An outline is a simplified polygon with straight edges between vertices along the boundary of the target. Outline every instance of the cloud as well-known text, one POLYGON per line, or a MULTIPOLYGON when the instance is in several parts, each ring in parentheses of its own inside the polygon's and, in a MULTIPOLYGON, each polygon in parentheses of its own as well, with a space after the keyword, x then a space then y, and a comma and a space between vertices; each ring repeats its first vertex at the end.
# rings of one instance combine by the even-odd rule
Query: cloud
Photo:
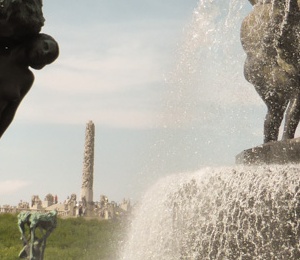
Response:
POLYGON ((122 109, 122 107, 114 106, 104 108, 99 107, 95 108, 92 104, 85 103, 85 107, 82 102, 80 107, 76 107, 74 103, 62 108, 61 106, 54 107, 48 106, 48 102, 44 103, 24 105, 17 114, 16 119, 18 122, 31 123, 35 122, 53 124, 82 124, 89 120, 93 120, 95 124, 111 127, 115 127, 137 129, 154 128, 156 124, 157 115, 155 111, 145 109, 127 108, 122 109))
POLYGON ((0 194, 3 195, 12 194, 16 192, 17 192, 25 187, 29 186, 31 183, 31 182, 20 180, 8 180, 4 181, 0 181, 0 194))
POLYGON ((37 72, 35 86, 39 85, 46 89, 56 91, 60 93, 84 94, 88 93, 92 94, 124 92, 124 90, 132 89, 137 87, 142 88, 145 86, 157 81, 163 81, 162 73, 162 69, 158 59, 156 59, 154 53, 141 53, 141 51, 137 51, 135 55, 125 54, 127 55, 120 55, 116 53, 102 59, 94 57, 94 59, 89 59, 89 57, 82 57, 79 62, 72 58, 66 59, 41 73, 37 72))
MULTIPOLYGON (((232 67, 232 71, 224 75, 216 75, 222 68, 214 67, 205 61, 212 60, 207 49, 210 45, 213 38, 206 31, 215 31, 215 24, 203 22, 212 18, 206 16, 199 20, 199 14, 195 13, 191 25, 187 27, 185 34, 182 34, 182 21, 154 19, 130 20, 105 20, 93 23, 88 26, 80 26, 76 23, 56 23, 53 19, 49 34, 53 30, 62 50, 59 59, 52 65, 36 73, 36 78, 33 88, 23 102, 16 116, 16 120, 40 122, 73 124, 85 122, 90 119, 107 126, 138 128, 150 128, 156 124, 158 108, 164 105, 161 103, 165 88, 164 75, 177 66, 173 73, 175 80, 170 82, 170 91, 163 102, 173 104, 171 113, 178 118, 185 118, 187 114, 196 117, 199 110, 206 111, 205 116, 210 114, 212 109, 205 107, 208 102, 212 105, 225 104, 253 103, 257 102, 255 94, 250 87, 243 89, 244 79, 236 79, 232 74, 236 73, 236 67, 232 67), (181 38, 186 39, 180 48, 175 44, 180 42, 181 38), (247 99, 240 98, 240 88, 247 99), (175 105, 179 110, 174 111, 175 105), (179 52, 175 56, 176 48, 179 52)), ((242 74, 241 64, 239 73, 242 74)), ((224 67, 231 67, 226 63, 224 67)))
POLYGON ((74 124, 80 124, 90 119, 101 125, 130 128, 152 128, 155 124, 156 116, 164 86, 164 73, 169 70, 173 60, 172 54, 175 50, 177 30, 175 21, 169 21, 164 24, 158 23, 148 24, 142 21, 139 25, 129 22, 124 25, 96 24, 82 31, 66 30, 67 35, 59 41, 61 48, 61 55, 55 63, 40 71, 34 72, 36 77, 33 87, 23 101, 16 115, 15 120, 28 122, 40 122, 74 124))
POLYGON ((37 78, 44 82, 48 82, 47 86, 60 91, 69 90, 81 92, 92 90, 111 92, 137 85, 142 86, 147 83, 162 79, 162 74, 170 69, 170 65, 173 60, 172 58, 179 36, 174 23, 160 24, 151 25, 145 24, 137 26, 128 22, 124 25, 94 25, 94 28, 89 28, 82 31, 71 30, 65 30, 69 33, 63 37, 59 41, 61 48, 61 53, 59 58, 54 64, 39 72, 37 78))

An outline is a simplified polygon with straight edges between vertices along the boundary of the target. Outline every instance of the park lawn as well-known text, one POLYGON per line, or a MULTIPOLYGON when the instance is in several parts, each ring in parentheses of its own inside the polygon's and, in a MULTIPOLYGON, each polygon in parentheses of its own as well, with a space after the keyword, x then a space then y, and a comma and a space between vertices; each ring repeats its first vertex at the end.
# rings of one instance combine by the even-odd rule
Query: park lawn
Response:
MULTIPOLYGON (((87 220, 83 218, 70 218, 64 219, 58 218, 58 222, 57 227, 47 240, 47 245, 44 258, 46 260, 55 260, 59 259, 68 260, 116 260, 118 257, 118 250, 125 236, 125 224, 120 221, 104 220, 100 221, 96 219, 87 220)), ((0 214, 0 260, 11 260, 18 259, 18 255, 22 248, 22 243, 20 239, 20 233, 17 224, 17 215, 7 214, 0 214)))

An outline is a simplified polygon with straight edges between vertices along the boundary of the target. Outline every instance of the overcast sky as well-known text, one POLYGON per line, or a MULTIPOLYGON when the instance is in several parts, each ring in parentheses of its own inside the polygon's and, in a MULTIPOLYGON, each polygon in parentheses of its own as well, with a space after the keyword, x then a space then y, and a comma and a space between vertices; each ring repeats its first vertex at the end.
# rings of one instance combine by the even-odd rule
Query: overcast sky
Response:
POLYGON ((210 165, 233 165, 235 155, 246 149, 262 143, 262 129, 265 107, 252 87, 243 79, 243 61, 245 57, 239 43, 239 32, 240 20, 252 9, 248 1, 222 1, 172 0, 87 0, 83 1, 65 0, 44 0, 44 15, 47 20, 42 31, 53 36, 60 43, 60 56, 56 62, 40 71, 34 72, 36 78, 33 86, 18 110, 14 121, 0 141, 0 204, 17 204, 20 200, 29 201, 32 195, 37 194, 43 200, 47 193, 57 194, 60 202, 73 193, 80 194, 82 172, 85 125, 90 119, 95 123, 96 131, 94 185, 94 198, 95 202, 103 194, 118 202, 125 197, 136 201, 145 189, 161 176, 182 171, 191 171, 210 165))

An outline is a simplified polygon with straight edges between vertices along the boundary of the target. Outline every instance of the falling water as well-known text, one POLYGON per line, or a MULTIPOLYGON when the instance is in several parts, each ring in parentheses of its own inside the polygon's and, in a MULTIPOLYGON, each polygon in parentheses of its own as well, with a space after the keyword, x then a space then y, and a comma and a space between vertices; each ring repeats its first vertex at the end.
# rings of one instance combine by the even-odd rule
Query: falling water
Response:
POLYGON ((211 260, 238 259, 300 259, 299 239, 300 195, 299 167, 293 166, 280 167, 272 166, 273 167, 229 168, 207 168, 198 172, 171 176, 161 180, 146 193, 136 214, 122 260, 133 260, 160 259, 166 260, 187 259, 211 260))
MULTIPOLYGON (((300 247, 299 243, 300 227, 299 219, 300 215, 300 166, 294 165, 278 166, 269 166, 204 168, 198 171, 171 175, 160 180, 147 191, 135 212, 120 259, 125 260, 181 260, 239 259, 244 260, 263 259, 300 259, 300 247)), ((195 10, 191 24, 186 33, 187 39, 179 50, 179 63, 175 70, 167 80, 174 87, 168 94, 168 98, 165 122, 167 131, 185 127, 198 130, 195 126, 195 121, 202 121, 204 125, 208 116, 197 109, 200 104, 211 102, 226 104, 222 99, 226 95, 232 97, 231 101, 235 100, 235 92, 240 93, 241 86, 246 84, 242 74, 243 61, 245 57, 239 50, 239 29, 242 20, 250 9, 248 1, 234 0, 229 1, 200 0, 199 5, 195 10), (204 86, 208 87, 213 95, 209 100, 201 99, 202 96, 207 97, 204 86), (227 93, 219 87, 229 84, 230 88, 227 93)), ((189 145, 197 131, 192 133, 192 138, 186 135, 182 140, 170 140, 169 144, 182 142, 189 145)), ((181 149, 182 157, 191 158, 190 149, 181 149)))
MULTIPOLYGON (((201 0, 194 11, 189 25, 185 27, 182 43, 178 46, 176 67, 166 75, 166 83, 165 108, 162 114, 162 124, 164 128, 164 135, 156 144, 156 149, 153 153, 153 157, 159 157, 153 165, 154 171, 159 171, 159 175, 169 172, 195 170, 204 165, 223 164, 233 159, 235 154, 239 153, 245 146, 242 136, 253 136, 250 126, 252 114, 245 116, 244 111, 245 106, 255 103, 259 98, 252 86, 245 81, 243 74, 243 66, 245 55, 240 42, 240 28, 242 20, 251 9, 251 5, 245 0, 218 1, 214 0, 201 0), (222 154, 216 162, 215 157, 216 153, 222 154), (237 139, 242 141, 236 146, 237 139), (227 148, 235 146, 235 150, 227 148)), ((263 124, 263 113, 261 122, 263 124)))

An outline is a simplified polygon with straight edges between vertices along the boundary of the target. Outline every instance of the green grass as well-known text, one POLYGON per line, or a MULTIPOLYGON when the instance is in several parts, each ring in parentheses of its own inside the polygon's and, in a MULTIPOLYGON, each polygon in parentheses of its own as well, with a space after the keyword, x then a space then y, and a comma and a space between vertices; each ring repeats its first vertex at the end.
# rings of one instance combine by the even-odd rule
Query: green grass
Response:
MULTIPOLYGON (((110 221, 106 220, 100 221, 94 219, 92 220, 86 220, 82 218, 59 219, 57 227, 47 240, 47 246, 45 252, 44 260, 116 260, 117 258, 119 245, 120 245, 124 238, 124 225, 118 221, 110 221)), ((18 255, 22 248, 22 243, 20 239, 20 233, 17 224, 17 216, 9 214, 0 214, 0 260, 13 260, 18 259, 18 255)))

